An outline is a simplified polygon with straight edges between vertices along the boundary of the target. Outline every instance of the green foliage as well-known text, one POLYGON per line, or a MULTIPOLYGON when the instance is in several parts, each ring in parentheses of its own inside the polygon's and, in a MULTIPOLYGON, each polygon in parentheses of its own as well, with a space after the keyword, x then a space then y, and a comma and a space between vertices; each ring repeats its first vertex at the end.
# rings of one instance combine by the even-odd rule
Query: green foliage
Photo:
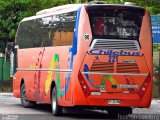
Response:
POLYGON ((27 13, 26 12, 26 11, 28 7, 31 3, 31 0, 12 0, 4 1, 6 0, 1 0, 0 3, 0 34, 1 40, 4 40, 13 41, 15 36, 16 31, 19 21, 25 17, 23 14, 23 12, 28 16, 31 14, 27 13))
POLYGON ((158 44, 154 44, 153 47, 154 52, 155 51, 159 51, 160 49, 160 45, 158 44))
MULTIPOLYGON (((60 5, 65 4, 71 4, 86 3, 87 0, 6 0, 0 0, 0 39, 2 40, 13 41, 15 38, 16 31, 19 23, 23 18, 34 15, 39 11, 43 9, 45 9, 60 5)), ((158 0, 98 0, 101 1, 106 1, 112 4, 122 4, 127 1, 135 2, 137 5, 145 7, 149 10, 151 14, 160 14, 160 1, 158 0)))
POLYGON ((101 1, 106 1, 111 4, 124 4, 126 2, 132 2, 136 3, 137 6, 141 6, 147 8, 151 14, 157 15, 155 14, 160 14, 160 8, 159 10, 160 6, 160 0, 98 0, 101 1))
POLYGON ((49 8, 60 5, 65 4, 71 3, 69 1, 63 0, 55 0, 54 2, 51 0, 6 0, 0 0, 0 39, 3 40, 10 41, 14 41, 17 28, 19 23, 23 18, 33 15, 35 15, 37 11, 39 11, 43 9, 49 8))

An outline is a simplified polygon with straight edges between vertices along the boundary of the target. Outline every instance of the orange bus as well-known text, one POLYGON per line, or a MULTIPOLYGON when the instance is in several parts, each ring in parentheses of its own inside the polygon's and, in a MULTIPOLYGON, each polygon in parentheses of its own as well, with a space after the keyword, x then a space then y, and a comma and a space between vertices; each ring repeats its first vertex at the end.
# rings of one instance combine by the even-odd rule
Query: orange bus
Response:
POLYGON ((99 4, 69 4, 40 11, 34 16, 23 19, 20 23, 17 31, 15 47, 18 50, 15 56, 17 61, 16 71, 13 82, 13 90, 14 96, 20 98, 21 102, 24 107, 31 107, 38 102, 51 104, 53 113, 53 115, 61 115, 64 107, 80 107, 107 110, 109 114, 132 114, 132 108, 146 108, 150 106, 152 95, 152 79, 153 75, 152 64, 152 36, 149 11, 141 7, 127 5, 99 4))

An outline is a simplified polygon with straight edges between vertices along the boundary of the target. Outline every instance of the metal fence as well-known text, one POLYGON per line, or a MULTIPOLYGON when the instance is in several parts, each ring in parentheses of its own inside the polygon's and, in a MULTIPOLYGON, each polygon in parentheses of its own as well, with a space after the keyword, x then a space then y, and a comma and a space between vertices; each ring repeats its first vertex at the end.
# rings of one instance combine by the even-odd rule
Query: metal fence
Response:
POLYGON ((10 61, 5 61, 5 57, 4 57, 6 45, 6 42, 0 41, 0 91, 10 91, 12 87, 11 83, 12 83, 11 79, 10 78, 10 64, 11 66, 10 61))
POLYGON ((156 68, 154 71, 153 84, 153 90, 152 95, 153 93, 153 98, 160 98, 160 75, 159 70, 158 72, 156 68))
POLYGON ((7 91, 10 89, 11 89, 10 87, 9 89, 9 85, 11 87, 10 82, 11 84, 10 73, 10 61, 5 61, 3 56, 1 56, 0 59, 0 91, 8 90, 7 91))

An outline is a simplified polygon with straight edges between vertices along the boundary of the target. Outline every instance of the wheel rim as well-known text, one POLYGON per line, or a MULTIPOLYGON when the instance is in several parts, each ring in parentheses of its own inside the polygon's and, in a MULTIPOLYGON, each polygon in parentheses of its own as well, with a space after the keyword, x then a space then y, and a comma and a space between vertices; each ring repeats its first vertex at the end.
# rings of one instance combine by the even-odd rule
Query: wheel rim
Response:
POLYGON ((29 102, 28 101, 26 98, 25 89, 23 89, 22 92, 22 101, 25 103, 29 102))
POLYGON ((57 104, 56 99, 55 92, 53 95, 52 102, 52 106, 54 112, 56 109, 57 104))

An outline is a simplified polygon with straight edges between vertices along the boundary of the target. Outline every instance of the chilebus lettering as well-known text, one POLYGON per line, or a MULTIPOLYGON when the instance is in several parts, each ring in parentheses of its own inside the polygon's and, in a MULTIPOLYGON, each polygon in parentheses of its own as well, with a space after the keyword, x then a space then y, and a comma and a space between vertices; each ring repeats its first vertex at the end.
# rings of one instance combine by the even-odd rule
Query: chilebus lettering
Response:
POLYGON ((95 49, 93 50, 91 50, 87 53, 92 54, 98 55, 96 54, 101 55, 114 55, 127 56, 141 56, 141 52, 134 51, 132 52, 128 52, 124 50, 115 51, 113 50, 106 50, 108 51, 95 49))

